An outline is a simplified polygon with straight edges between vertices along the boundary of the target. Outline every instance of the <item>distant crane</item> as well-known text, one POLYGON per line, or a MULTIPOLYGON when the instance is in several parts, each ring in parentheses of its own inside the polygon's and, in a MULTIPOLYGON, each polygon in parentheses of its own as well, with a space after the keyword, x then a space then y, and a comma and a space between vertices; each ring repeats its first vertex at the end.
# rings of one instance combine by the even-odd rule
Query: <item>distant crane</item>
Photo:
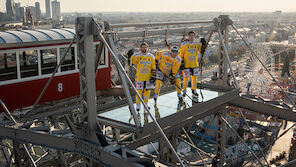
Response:
POLYGON ((34 27, 34 17, 32 12, 30 8, 28 8, 28 10, 27 17, 30 22, 31 26, 34 27))

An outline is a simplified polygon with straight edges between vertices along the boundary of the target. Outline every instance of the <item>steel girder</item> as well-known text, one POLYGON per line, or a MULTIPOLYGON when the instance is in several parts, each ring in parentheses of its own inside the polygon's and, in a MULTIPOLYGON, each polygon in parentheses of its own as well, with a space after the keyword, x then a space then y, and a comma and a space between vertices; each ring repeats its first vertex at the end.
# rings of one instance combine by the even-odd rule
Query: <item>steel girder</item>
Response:
POLYGON ((123 32, 119 32, 115 33, 111 32, 110 34, 113 34, 115 38, 121 39, 124 38, 141 38, 157 36, 165 36, 169 34, 179 35, 182 36, 185 34, 186 34, 191 31, 197 31, 195 32, 204 31, 210 31, 214 29, 212 26, 210 27, 198 27, 180 28, 176 28, 164 29, 156 30, 156 29, 141 31, 123 32))
POLYGON ((229 101, 229 104, 235 106, 250 110, 256 112, 260 113, 265 115, 274 116, 278 118, 290 121, 296 122, 296 110, 293 110, 280 106, 268 104, 264 102, 260 102, 259 100, 249 98, 240 96, 241 97, 229 101))
POLYGON ((176 25, 197 24, 209 24, 215 22, 212 20, 198 20, 194 21, 182 21, 166 22, 157 22, 141 23, 127 23, 111 24, 107 25, 108 27, 113 28, 131 27, 144 27, 161 26, 176 25))
POLYGON ((116 128, 129 132, 134 133, 138 133, 138 130, 135 125, 130 124, 108 118, 103 117, 99 116, 98 117, 98 122, 99 120, 100 124, 110 126, 114 128, 116 128))
MULTIPOLYGON (((122 166, 132 167, 139 166, 143 166, 136 163, 128 163, 128 156, 124 159, 122 155, 114 152, 119 149, 126 151, 130 154, 127 155, 133 155, 133 153, 126 149, 125 150, 119 147, 109 146, 105 147, 105 148, 91 142, 84 141, 83 139, 75 138, 76 137, 70 138, 62 137, 45 134, 33 132, 31 131, 11 128, 5 127, 0 126, 0 137, 3 138, 11 139, 15 141, 34 144, 60 150, 66 152, 70 152, 82 155, 92 160, 105 166, 115 166, 113 167, 122 166)), ((132 158, 136 156, 131 156, 132 158)))

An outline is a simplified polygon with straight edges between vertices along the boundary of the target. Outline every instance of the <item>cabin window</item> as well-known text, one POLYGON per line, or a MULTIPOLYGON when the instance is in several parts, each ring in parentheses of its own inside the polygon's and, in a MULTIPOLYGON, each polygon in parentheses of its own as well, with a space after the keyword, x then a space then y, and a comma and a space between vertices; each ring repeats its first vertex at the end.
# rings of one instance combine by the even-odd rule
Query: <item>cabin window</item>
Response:
POLYGON ((0 53, 0 81, 10 80, 13 79, 17 79, 17 72, 16 57, 16 53, 0 53))
MULTIPOLYGON (((107 59, 106 52, 106 48, 104 47, 102 51, 99 63, 99 65, 106 65, 106 57, 107 59)), ((99 48, 99 44, 96 44, 94 47, 95 52, 94 59, 96 56, 97 51, 99 48)), ((77 56, 78 62, 77 60, 78 64, 78 70, 79 68, 79 55, 77 55, 78 57, 77 56)), ((77 50, 78 52, 78 47, 77 50)), ((95 62, 95 59, 94 60, 95 62)))
POLYGON ((103 50, 102 55, 100 59, 100 65, 106 65, 106 56, 107 58, 106 53, 106 49, 104 46, 103 50))
POLYGON ((48 49, 40 50, 41 56, 41 69, 42 75, 47 74, 53 73, 57 65, 57 49, 55 48, 51 49, 48 49))
MULTIPOLYGON (((105 61, 106 58, 105 53, 106 51, 104 46, 103 48, 100 59, 99 64, 100 65, 105 65, 106 63, 106 59, 105 61)), ((99 44, 95 45, 95 54, 96 54, 99 48, 99 44)), ((96 55, 95 56, 96 58, 96 55)))
POLYGON ((62 58, 66 52, 68 53, 67 54, 64 61, 61 65, 61 71, 65 71, 74 70, 75 68, 75 52, 74 47, 71 47, 69 51, 67 52, 67 50, 69 48, 60 48, 60 59, 62 59, 62 58))
MULTIPOLYGON (((106 47, 104 47, 102 51, 101 57, 100 58, 99 65, 106 65, 107 62, 106 61, 107 56, 106 55, 106 47)), ((98 55, 96 55, 99 48, 99 44, 95 44, 94 47, 95 52, 94 57, 94 61, 96 61, 95 57, 98 55)), ((78 68, 79 70, 79 55, 77 55, 77 60, 78 68)), ((77 50, 78 52, 78 47, 77 50)))
POLYGON ((21 78, 29 77, 33 76, 37 76, 38 74, 38 54, 37 50, 25 50, 27 51, 23 51, 19 52, 20 66, 21 78))

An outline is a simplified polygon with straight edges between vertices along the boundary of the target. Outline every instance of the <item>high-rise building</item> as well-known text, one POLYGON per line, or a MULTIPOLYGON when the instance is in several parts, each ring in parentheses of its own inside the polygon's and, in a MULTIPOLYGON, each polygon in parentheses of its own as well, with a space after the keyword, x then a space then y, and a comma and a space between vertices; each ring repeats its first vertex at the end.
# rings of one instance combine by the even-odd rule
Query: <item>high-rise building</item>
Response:
POLYGON ((46 16, 47 18, 51 18, 51 4, 50 0, 45 0, 45 3, 46 7, 45 5, 46 9, 46 16))
POLYGON ((39 2, 35 2, 35 17, 37 21, 41 19, 41 14, 40 3, 39 2))
POLYGON ((53 0, 55 1, 52 1, 52 7, 51 5, 52 9, 52 18, 55 20, 60 20, 60 2, 56 1, 58 0, 53 0))
POLYGON ((14 19, 16 18, 15 9, 15 5, 14 0, 6 0, 6 8, 7 14, 9 18, 14 19))
POLYGON ((19 19, 20 17, 20 10, 21 4, 19 3, 15 3, 15 8, 16 18, 19 19))
POLYGON ((20 18, 24 21, 22 22, 26 22, 26 17, 25 8, 24 7, 20 7, 19 10, 20 14, 20 18))

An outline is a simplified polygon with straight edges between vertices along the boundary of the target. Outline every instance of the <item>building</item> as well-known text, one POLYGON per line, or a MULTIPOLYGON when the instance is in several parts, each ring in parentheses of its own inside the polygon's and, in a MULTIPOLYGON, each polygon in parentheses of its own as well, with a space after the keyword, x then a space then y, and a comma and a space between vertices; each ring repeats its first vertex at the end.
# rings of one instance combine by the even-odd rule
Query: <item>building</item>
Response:
POLYGON ((51 18, 51 4, 50 0, 45 0, 45 3, 46 7, 45 5, 46 11, 46 18, 51 18))
MULTIPOLYGON (((289 36, 288 39, 288 43, 291 44, 296 44, 296 35, 292 36, 289 36)), ((296 74, 296 73, 295 72, 295 74, 296 74)))
POLYGON ((60 2, 57 1, 57 0, 53 0, 55 1, 52 1, 52 16, 53 20, 58 20, 56 21, 60 20, 60 2))
POLYGON ((7 14, 10 19, 15 19, 16 17, 15 9, 15 5, 14 0, 6 0, 6 8, 7 14))
POLYGON ((282 15, 282 11, 280 10, 276 10, 278 11, 273 12, 273 15, 278 16, 282 15))
POLYGON ((25 8, 24 7, 21 7, 19 8, 20 18, 24 21, 22 22, 26 22, 26 17, 25 8))
POLYGON ((21 4, 19 3, 15 3, 15 8, 16 18, 19 19, 20 19, 20 10, 21 4))
POLYGON ((32 25, 36 20, 36 10, 34 6, 29 6, 27 7, 26 8, 26 15, 27 21, 30 21, 32 25))
MULTIPOLYGON (((6 13, 0 12, 0 22, 5 21, 6 21, 10 20, 7 15, 6 13)), ((1 25, 0 27, 0 31, 3 31, 1 25)))
POLYGON ((39 2, 35 2, 35 17, 37 21, 41 19, 41 14, 40 3, 39 2))

